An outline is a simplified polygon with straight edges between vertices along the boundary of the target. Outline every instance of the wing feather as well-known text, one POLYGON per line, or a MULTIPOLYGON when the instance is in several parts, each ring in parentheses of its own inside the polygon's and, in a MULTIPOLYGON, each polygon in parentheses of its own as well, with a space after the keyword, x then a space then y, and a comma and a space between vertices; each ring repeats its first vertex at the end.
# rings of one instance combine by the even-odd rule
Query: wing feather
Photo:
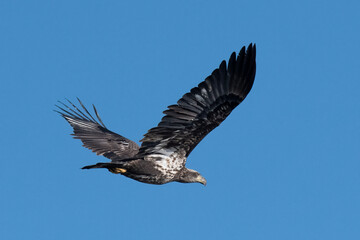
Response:
POLYGON ((236 57, 236 52, 231 54, 227 67, 225 61, 222 61, 218 69, 216 69, 202 82, 196 87, 192 89, 179 100, 176 105, 171 105, 164 113, 165 115, 160 122, 157 127, 150 129, 141 140, 142 144, 139 150, 139 155, 172 153, 178 151, 185 151, 187 157, 200 141, 223 121, 224 121, 234 108, 243 101, 251 89, 254 81, 256 68, 255 57, 255 45, 250 44, 246 51, 244 46, 236 57), (164 149, 170 149, 173 151, 164 151, 164 149))
POLYGON ((114 161, 118 161, 133 157, 138 153, 139 147, 136 143, 126 138, 107 129, 101 119, 94 105, 93 104, 94 111, 98 121, 92 116, 79 99, 78 100, 83 110, 82 112, 78 107, 68 100, 67 101, 73 108, 61 102, 58 102, 64 107, 57 106, 60 111, 55 110, 73 127, 73 135, 75 139, 79 139, 83 142, 83 146, 93 151, 98 155, 102 155, 114 161))

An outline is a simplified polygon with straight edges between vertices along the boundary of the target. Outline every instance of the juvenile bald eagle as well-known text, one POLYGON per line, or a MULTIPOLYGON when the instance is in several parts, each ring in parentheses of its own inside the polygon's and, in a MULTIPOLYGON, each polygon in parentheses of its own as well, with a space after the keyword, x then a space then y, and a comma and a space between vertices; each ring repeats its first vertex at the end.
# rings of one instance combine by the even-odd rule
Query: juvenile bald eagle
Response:
POLYGON ((169 106, 157 127, 151 128, 143 137, 141 146, 126 138, 107 129, 99 116, 95 107, 96 120, 78 99, 81 108, 77 107, 69 101, 70 107, 60 102, 64 106, 57 106, 61 115, 67 120, 74 130, 73 136, 83 142, 83 146, 104 157, 108 158, 112 161, 83 167, 82 169, 105 168, 114 173, 118 173, 144 183, 155 184, 163 184, 174 181, 185 183, 199 182, 205 185, 207 180, 196 171, 185 167, 187 157, 202 139, 222 122, 230 114, 232 110, 244 100, 252 87, 255 78, 256 66, 255 58, 256 54, 256 46, 251 44, 247 48, 243 47, 236 58, 235 52, 231 54, 228 64, 224 61, 204 81, 187 93, 174 105, 169 106))

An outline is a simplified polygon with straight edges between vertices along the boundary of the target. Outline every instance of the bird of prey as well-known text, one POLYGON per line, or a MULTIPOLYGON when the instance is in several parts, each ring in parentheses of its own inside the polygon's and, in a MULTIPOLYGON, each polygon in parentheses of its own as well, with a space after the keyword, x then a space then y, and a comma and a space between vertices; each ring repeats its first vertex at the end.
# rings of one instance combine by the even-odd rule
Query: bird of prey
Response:
POLYGON ((158 125, 147 132, 141 142, 141 146, 134 142, 106 128, 93 104, 96 120, 79 100, 80 108, 69 101, 69 106, 60 102, 63 106, 58 106, 58 111, 73 128, 73 135, 75 139, 80 139, 85 147, 100 155, 109 158, 112 162, 103 162, 83 167, 83 169, 105 168, 113 173, 122 175, 144 183, 155 184, 163 184, 171 182, 192 183, 196 182, 206 185, 206 180, 200 173, 185 166, 187 158, 192 151, 205 136, 224 121, 234 108, 242 102, 248 94, 253 85, 256 69, 256 45, 250 44, 246 50, 244 46, 236 57, 235 51, 231 55, 227 65, 224 61, 202 82, 187 93, 174 105, 170 105, 163 113, 165 114, 158 125))

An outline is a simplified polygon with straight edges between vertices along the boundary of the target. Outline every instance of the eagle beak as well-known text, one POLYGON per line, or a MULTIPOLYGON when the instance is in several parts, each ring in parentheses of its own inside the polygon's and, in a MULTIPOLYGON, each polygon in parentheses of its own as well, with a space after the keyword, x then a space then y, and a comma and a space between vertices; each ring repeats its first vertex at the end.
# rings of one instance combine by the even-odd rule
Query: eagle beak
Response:
POLYGON ((198 176, 197 179, 197 181, 205 186, 206 186, 207 182, 205 178, 201 176, 198 176))

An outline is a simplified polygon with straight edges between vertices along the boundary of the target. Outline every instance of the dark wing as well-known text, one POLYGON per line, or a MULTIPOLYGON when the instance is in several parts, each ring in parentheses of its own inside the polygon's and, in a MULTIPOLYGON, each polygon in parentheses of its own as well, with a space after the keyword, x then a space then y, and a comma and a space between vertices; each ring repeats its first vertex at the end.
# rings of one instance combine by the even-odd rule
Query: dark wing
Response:
POLYGON ((139 151, 139 155, 155 154, 169 155, 175 152, 185 154, 186 158, 191 152, 204 137, 226 119, 233 109, 243 101, 251 89, 254 81, 256 68, 255 58, 256 54, 256 45, 250 44, 246 51, 244 46, 237 57, 235 51, 231 56, 227 67, 225 60, 220 64, 219 68, 214 70, 212 74, 208 77, 196 87, 186 94, 174 105, 169 106, 168 110, 164 111, 164 116, 158 126, 149 130, 144 136, 141 147, 139 151))
POLYGON ((107 129, 99 116, 94 105, 93 107, 98 120, 97 122, 84 106, 78 98, 79 103, 85 112, 84 113, 72 103, 68 101, 73 108, 72 108, 61 102, 60 102, 64 107, 56 106, 61 110, 58 111, 69 123, 73 127, 74 133, 72 134, 75 139, 79 139, 83 142, 83 146, 93 151, 98 155, 102 155, 114 161, 118 161, 124 159, 132 157, 138 153, 139 147, 136 143, 130 140, 107 129))

